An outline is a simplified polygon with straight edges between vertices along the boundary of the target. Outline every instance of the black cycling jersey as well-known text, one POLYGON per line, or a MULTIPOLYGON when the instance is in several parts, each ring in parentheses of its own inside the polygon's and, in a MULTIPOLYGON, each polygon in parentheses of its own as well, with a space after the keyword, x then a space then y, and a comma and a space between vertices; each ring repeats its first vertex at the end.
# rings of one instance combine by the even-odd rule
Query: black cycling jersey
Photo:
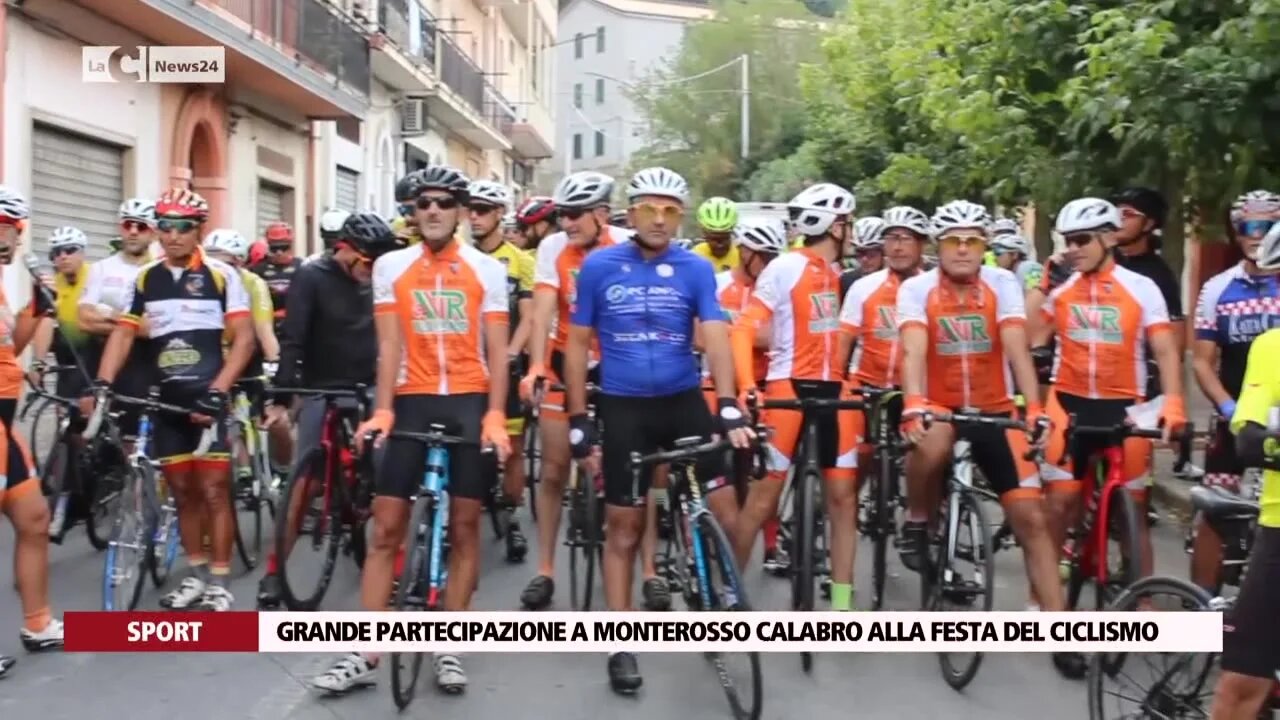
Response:
MULTIPOLYGON (((1180 282, 1167 263, 1158 252, 1153 249, 1138 255, 1128 256, 1118 251, 1115 253, 1118 263, 1125 268, 1151 279, 1158 287, 1165 301, 1170 320, 1175 322, 1184 320, 1181 298, 1180 282)), ((1157 364, 1148 344, 1147 352, 1148 378, 1146 397, 1151 398, 1161 395, 1161 387, 1157 364)))
POLYGON ((281 352, 278 372, 274 382, 277 386, 339 389, 361 384, 373 385, 375 376, 377 345, 374 323, 371 286, 357 282, 346 273, 331 256, 324 256, 303 266, 293 279, 290 294, 291 309, 284 321, 284 331, 280 339, 281 352))
POLYGON ((286 265, 278 265, 269 260, 265 260, 250 268, 251 271, 263 278, 269 291, 273 305, 277 329, 277 332, 286 313, 287 298, 290 286, 303 264, 301 259, 296 258, 286 265))

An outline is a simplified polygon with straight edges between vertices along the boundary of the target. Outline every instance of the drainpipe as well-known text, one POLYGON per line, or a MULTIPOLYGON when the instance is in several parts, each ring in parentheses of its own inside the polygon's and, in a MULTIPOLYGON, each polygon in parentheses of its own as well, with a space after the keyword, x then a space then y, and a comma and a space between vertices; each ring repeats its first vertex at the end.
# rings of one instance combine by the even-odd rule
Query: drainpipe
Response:
POLYGON ((308 144, 306 166, 306 177, 304 222, 306 230, 306 255, 310 255, 316 251, 313 227, 313 223, 315 208, 315 190, 317 161, 316 156, 317 149, 316 122, 308 120, 308 144))

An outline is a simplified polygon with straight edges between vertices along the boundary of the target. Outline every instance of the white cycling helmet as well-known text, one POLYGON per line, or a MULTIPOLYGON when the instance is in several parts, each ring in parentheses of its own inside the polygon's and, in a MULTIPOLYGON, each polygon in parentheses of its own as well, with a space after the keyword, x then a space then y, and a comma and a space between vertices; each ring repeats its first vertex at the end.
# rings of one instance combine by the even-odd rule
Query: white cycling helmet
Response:
POLYGON ((1068 203, 1059 211, 1055 223, 1055 231, 1062 236, 1074 233, 1117 230, 1121 225, 1119 210, 1108 200, 1090 197, 1076 199, 1068 203))
POLYGON ((786 251, 788 246, 785 231, 781 223, 777 220, 759 219, 739 223, 734 230, 734 235, 738 245, 756 252, 776 254, 780 254, 786 251))
POLYGON ((882 233, 892 228, 905 228, 921 236, 928 236, 930 229, 930 219, 925 213, 913 207, 907 206, 896 206, 884 212, 883 219, 885 224, 882 233))
POLYGON ((1030 254, 1030 245, 1028 241, 1018 233, 1007 233, 998 235, 991 240, 990 248, 994 253, 999 254, 1012 252, 1019 253, 1025 256, 1030 254))
POLYGON ((787 204, 793 232, 812 237, 824 235, 839 218, 851 215, 855 209, 855 199, 853 194, 836 185, 829 183, 821 183, 810 186, 798 194, 787 204))
POLYGON ((671 198, 677 200, 682 204, 687 204, 689 200, 689 188, 685 179, 675 172, 663 167, 651 167, 639 171, 633 175, 628 185, 627 192, 628 201, 632 202, 638 197, 651 195, 671 198))
POLYGON ((351 213, 342 209, 332 208, 325 211, 320 218, 320 231, 323 238, 334 237, 341 231, 344 224, 351 213))
POLYGON ((568 175, 559 182, 553 194, 553 203, 557 208, 588 209, 608 205, 614 184, 614 178, 597 172, 585 171, 568 175))
POLYGON ((120 205, 118 213, 121 222, 132 220, 145 223, 151 227, 155 227, 156 221, 155 202, 146 198, 137 197, 126 200, 120 205))
POLYGON ((25 198, 19 193, 5 186, 0 186, 0 215, 10 220, 26 220, 29 216, 29 207, 25 198))
POLYGON ((1260 269, 1269 271, 1280 270, 1280 223, 1275 223, 1264 237, 1257 250, 1255 262, 1260 269))
POLYGON ((518 228, 518 223, 515 211, 511 210, 504 214, 502 221, 502 227, 507 230, 513 230, 518 228))
POLYGON ((869 216, 856 220, 854 227, 854 237, 853 244, 856 249, 873 249, 883 247, 882 235, 887 225, 881 217, 869 216))
POLYGON ((960 228, 977 228, 985 234, 989 233, 991 222, 990 214, 985 207, 965 200, 956 200, 937 207, 931 220, 931 232, 934 237, 939 237, 952 230, 960 228))
POLYGON ((242 261, 248 258, 250 243, 237 231, 230 229, 216 229, 207 236, 204 242, 204 248, 209 251, 222 252, 242 261))
POLYGON ((1280 212, 1280 195, 1266 190, 1254 190, 1239 196, 1232 205, 1231 218, 1233 222, 1237 221, 1247 214, 1273 215, 1280 212))
POLYGON ((500 207, 509 207, 511 200, 510 193, 507 187, 499 183, 485 180, 476 180, 469 185, 468 192, 472 202, 478 201, 500 207))
POLYGON ((49 237, 48 246, 51 250, 67 247, 76 247, 82 249, 86 247, 88 243, 88 238, 82 231, 75 227, 71 226, 62 226, 53 230, 49 237))
POLYGON ((996 220, 992 223, 990 233, 993 238, 1003 235, 1016 234, 1020 233, 1021 228, 1017 221, 1009 218, 1001 218, 996 220))

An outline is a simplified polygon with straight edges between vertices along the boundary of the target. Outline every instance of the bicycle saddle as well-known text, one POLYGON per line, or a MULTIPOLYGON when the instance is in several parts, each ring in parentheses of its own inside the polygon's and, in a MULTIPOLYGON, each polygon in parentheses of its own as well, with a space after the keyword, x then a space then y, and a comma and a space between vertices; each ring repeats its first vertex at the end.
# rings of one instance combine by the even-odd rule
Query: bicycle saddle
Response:
POLYGON ((1195 486, 1190 489, 1190 497, 1193 507, 1204 514, 1209 519, 1245 519, 1255 517, 1259 514, 1259 507, 1256 502, 1242 498, 1221 488, 1201 486, 1195 486))

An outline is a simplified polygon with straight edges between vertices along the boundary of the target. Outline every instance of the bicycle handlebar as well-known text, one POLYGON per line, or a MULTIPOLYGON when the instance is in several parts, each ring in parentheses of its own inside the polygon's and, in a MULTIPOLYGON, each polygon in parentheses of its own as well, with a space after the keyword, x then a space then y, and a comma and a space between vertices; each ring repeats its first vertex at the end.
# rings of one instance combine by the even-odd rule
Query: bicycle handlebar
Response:
MULTIPOLYGON (((955 425, 982 425, 1004 430, 1016 430, 1029 432, 1025 421, 1013 417, 986 415, 973 413, 955 412, 939 413, 925 412, 922 418, 925 428, 929 427, 932 422, 942 422, 955 425)), ((1030 430, 1032 448, 1022 455, 1025 461, 1036 461, 1042 451, 1039 447, 1039 441, 1050 426, 1050 421, 1042 416, 1030 430)))
POLYGON ((268 392, 273 395, 277 394, 286 395, 303 395, 307 396, 339 399, 346 398, 361 398, 371 387, 359 383, 352 389, 318 389, 298 387, 289 388, 285 387, 274 387, 268 388, 268 392))
MULTIPOLYGON (((203 414, 188 408, 160 402, 150 398, 145 399, 116 394, 107 389, 102 389, 96 393, 94 411, 81 434, 86 441, 96 436, 106 415, 109 405, 116 402, 127 405, 141 407, 150 412, 157 412, 175 415, 189 416, 195 414, 203 414)), ((191 454, 195 457, 204 457, 217 437, 218 422, 216 421, 204 429, 196 448, 191 454)))
MULTIPOLYGON (((1110 426, 1087 426, 1078 424, 1077 415, 1073 414, 1069 416, 1067 431, 1068 444, 1075 434, 1101 436, 1107 437, 1117 444, 1130 437, 1158 440, 1163 439, 1163 429, 1153 429, 1141 428, 1126 422, 1110 426)), ((1171 434, 1170 439, 1171 443, 1177 443, 1179 458, 1185 460, 1191 457, 1192 441, 1196 434, 1192 423, 1188 422, 1182 429, 1171 434)))

